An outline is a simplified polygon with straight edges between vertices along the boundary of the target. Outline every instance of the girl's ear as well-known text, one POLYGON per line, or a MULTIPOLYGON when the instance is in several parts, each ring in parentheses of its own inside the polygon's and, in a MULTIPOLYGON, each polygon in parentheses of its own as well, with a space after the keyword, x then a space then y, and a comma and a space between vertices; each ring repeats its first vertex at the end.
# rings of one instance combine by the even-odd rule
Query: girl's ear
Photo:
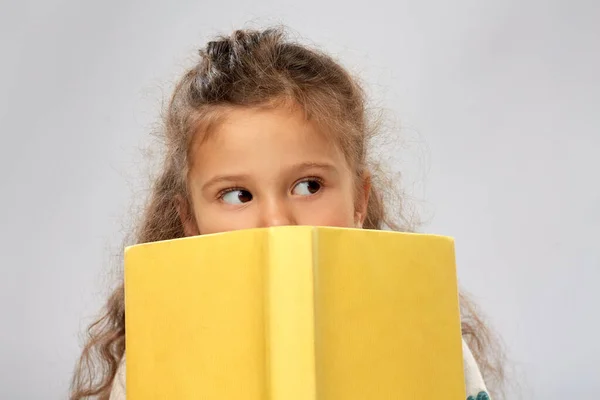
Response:
POLYGON ((174 200, 176 209, 183 227, 184 233, 186 237, 199 235, 200 233, 196 223, 194 215, 188 200, 181 195, 177 195, 174 200))
POLYGON ((367 210, 371 189, 371 174, 368 172, 364 172, 360 178, 358 190, 358 196, 355 209, 355 224, 357 228, 362 228, 367 214, 367 210))

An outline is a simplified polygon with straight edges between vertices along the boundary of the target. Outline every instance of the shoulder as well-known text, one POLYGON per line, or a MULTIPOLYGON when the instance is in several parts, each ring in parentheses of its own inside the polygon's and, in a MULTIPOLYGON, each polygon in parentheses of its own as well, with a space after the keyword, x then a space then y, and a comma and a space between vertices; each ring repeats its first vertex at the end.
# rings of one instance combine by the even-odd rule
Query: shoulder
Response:
POLYGON ((463 355, 463 360, 466 390, 467 396, 467 400, 490 400, 490 397, 487 391, 487 389, 481 373, 476 361, 470 349, 464 340, 462 341, 463 355))
POLYGON ((118 367, 117 372, 113 381, 111 390, 109 400, 126 400, 126 384, 125 377, 126 379, 125 368, 125 355, 124 355, 118 367))

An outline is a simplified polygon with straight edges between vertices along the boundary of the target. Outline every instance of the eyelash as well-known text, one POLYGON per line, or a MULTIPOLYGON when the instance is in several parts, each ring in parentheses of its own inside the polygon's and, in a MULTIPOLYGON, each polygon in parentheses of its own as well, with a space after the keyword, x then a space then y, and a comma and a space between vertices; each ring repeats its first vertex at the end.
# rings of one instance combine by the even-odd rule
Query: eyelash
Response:
MULTIPOLYGON (((247 191, 251 193, 250 191, 242 187, 236 186, 219 191, 217 195, 217 199, 222 200, 225 195, 231 192, 236 191, 247 191)), ((323 188, 325 186, 324 181, 322 178, 315 176, 309 176, 301 179, 297 181, 293 184, 292 188, 301 183, 309 181, 314 181, 318 182, 323 188)))
POLYGON ((316 192, 311 195, 311 197, 320 194, 326 187, 324 180, 324 179, 315 176, 311 176, 303 179, 294 184, 294 185, 292 189, 293 191, 295 187, 301 183, 308 182, 316 182, 319 186, 316 192))
POLYGON ((294 187, 300 183, 311 181, 315 181, 319 183, 322 186, 324 186, 324 181, 322 178, 315 176, 309 176, 304 178, 303 178, 294 183, 295 184, 291 187, 294 187))
POLYGON ((222 200, 225 195, 231 192, 238 191, 246 191, 250 192, 248 190, 242 187, 234 187, 236 186, 232 187, 219 191, 216 197, 218 198, 216 199, 222 200))

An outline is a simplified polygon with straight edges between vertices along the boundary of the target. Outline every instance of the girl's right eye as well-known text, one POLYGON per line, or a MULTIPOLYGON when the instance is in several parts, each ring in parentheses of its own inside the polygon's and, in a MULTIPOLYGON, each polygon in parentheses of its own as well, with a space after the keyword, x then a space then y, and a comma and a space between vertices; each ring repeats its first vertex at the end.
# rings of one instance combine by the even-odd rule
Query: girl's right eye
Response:
POLYGON ((237 205, 246 203, 252 200, 253 196, 249 191, 240 189, 234 189, 226 192, 220 197, 225 203, 233 205, 237 205))

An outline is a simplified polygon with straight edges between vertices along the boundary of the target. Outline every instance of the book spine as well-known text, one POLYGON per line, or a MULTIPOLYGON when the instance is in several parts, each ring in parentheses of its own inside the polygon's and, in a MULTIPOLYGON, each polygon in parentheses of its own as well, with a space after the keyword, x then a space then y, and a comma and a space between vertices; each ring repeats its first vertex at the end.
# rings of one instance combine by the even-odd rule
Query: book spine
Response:
POLYGON ((313 245, 313 229, 308 227, 304 229, 280 229, 270 232, 268 246, 267 286, 265 303, 266 307, 266 346, 267 377, 270 394, 269 400, 316 400, 314 328, 313 245))

